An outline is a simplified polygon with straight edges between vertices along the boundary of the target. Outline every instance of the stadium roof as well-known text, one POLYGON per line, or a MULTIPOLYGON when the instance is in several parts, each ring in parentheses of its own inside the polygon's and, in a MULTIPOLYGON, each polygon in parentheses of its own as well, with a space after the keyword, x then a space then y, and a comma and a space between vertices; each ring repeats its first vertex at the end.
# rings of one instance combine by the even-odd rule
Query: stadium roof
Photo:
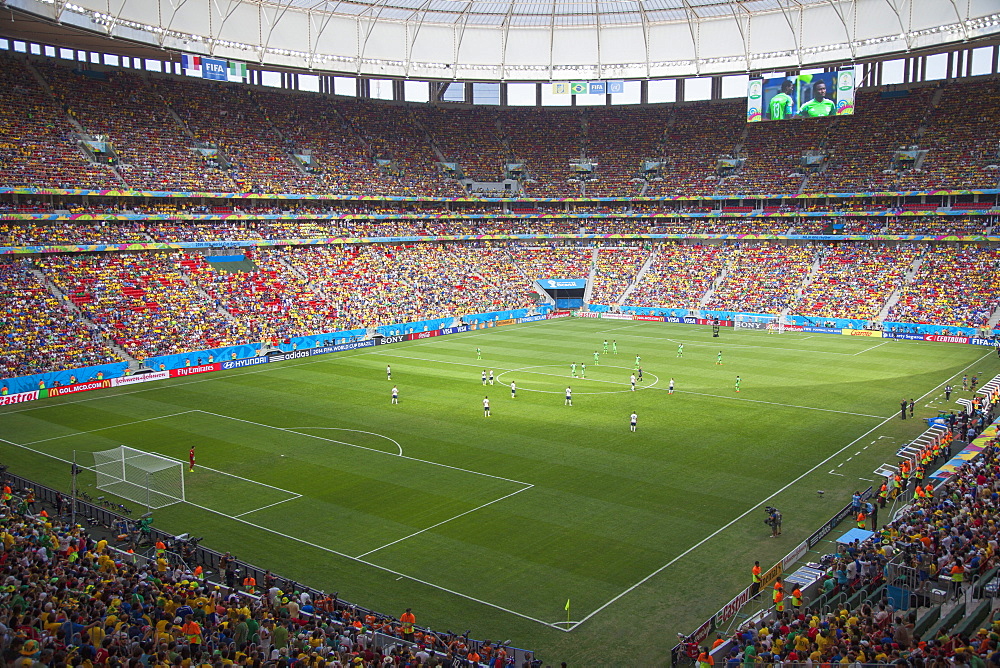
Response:
POLYGON ((6 0, 6 5, 76 27, 162 48, 253 63, 387 77, 487 80, 556 80, 670 77, 789 69, 821 64, 842 64, 898 53, 975 41, 1000 34, 1000 4, 993 0, 650 0, 74 0, 6 0))

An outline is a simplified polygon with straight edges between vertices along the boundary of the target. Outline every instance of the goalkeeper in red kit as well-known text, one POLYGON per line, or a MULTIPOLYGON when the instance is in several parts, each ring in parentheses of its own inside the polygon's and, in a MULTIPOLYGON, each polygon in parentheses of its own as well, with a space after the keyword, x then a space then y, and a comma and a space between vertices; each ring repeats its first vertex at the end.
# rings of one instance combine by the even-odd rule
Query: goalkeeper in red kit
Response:
POLYGON ((195 446, 192 446, 189 451, 189 472, 194 472, 196 460, 195 455, 195 446))

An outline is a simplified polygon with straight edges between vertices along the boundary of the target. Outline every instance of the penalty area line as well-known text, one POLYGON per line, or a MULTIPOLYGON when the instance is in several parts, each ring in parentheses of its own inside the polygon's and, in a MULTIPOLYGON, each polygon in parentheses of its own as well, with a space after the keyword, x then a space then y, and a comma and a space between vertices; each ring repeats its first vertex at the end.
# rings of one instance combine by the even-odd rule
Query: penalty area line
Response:
POLYGON ((488 601, 412 576, 358 557, 352 556, 307 540, 290 535, 249 521, 239 517, 232 516, 212 508, 186 502, 192 506, 245 525, 306 546, 358 563, 395 576, 399 579, 406 579, 418 584, 485 606, 547 627, 566 632, 570 630, 488 601))
POLYGON ((237 518, 269 508, 291 501, 293 501, 299 498, 302 498, 303 495, 295 493, 293 497, 270 504, 242 513, 233 516, 237 518))
POLYGON ((100 431, 112 429, 151 421, 184 415, 197 411, 193 410, 185 411, 128 422, 120 424, 106 426, 88 430, 76 431, 72 433, 33 441, 27 443, 21 446, 37 444, 70 437, 93 433, 100 431))
POLYGON ((224 419, 228 419, 297 435, 347 446, 383 455, 402 458, 416 462, 463 472, 513 483, 525 486, 533 484, 526 482, 486 473, 405 455, 399 455, 381 450, 315 435, 299 432, 284 428, 202 410, 198 410, 198 412, 224 419))
POLYGON ((386 548, 404 541, 459 518, 491 505, 497 503, 534 487, 534 485, 529 485, 521 489, 493 500, 432 525, 403 537, 368 551, 357 556, 358 560, 362 558, 386 548))

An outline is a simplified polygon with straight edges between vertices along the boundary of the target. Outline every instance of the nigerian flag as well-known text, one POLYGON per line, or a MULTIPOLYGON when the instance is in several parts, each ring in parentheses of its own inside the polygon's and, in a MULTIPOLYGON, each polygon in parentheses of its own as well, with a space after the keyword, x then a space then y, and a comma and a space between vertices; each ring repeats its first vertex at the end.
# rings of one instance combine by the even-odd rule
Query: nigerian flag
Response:
POLYGON ((229 61, 229 71, 228 73, 230 78, 247 78, 247 68, 246 64, 234 61, 229 61))

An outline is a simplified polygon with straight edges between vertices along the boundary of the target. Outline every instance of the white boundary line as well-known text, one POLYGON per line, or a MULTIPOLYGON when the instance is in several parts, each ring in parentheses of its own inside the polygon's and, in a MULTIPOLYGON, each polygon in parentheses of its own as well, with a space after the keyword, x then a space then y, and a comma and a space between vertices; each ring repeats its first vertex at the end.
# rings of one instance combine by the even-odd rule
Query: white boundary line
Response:
MULTIPOLYGON (((566 631, 572 631, 595 615, 647 582, 693 551, 750 514, 758 508, 771 500, 823 466, 867 436, 895 418, 894 413, 881 422, 831 455, 768 496, 681 553, 662 566, 629 587, 569 627, 566 631)), ((921 400, 935 391, 947 382, 946 380, 933 388, 922 396, 921 400)), ((964 369, 970 368, 990 355, 992 351, 970 364, 964 369)))
MULTIPOLYGON (((823 354, 843 356, 852 356, 857 353, 850 353, 829 351, 813 350, 798 348, 788 348, 773 346, 741 344, 728 342, 724 344, 717 343, 724 348, 756 348, 770 350, 780 350, 796 352, 806 352, 816 354, 823 354)), ((707 347, 711 347, 717 345, 711 342, 700 339, 695 340, 689 339, 679 339, 631 334, 622 334, 629 338, 644 338, 677 343, 703 345, 707 347)))
MULTIPOLYGON (((773 498, 789 487, 816 470, 831 459, 850 447, 859 440, 863 438, 894 418, 894 413, 860 437, 801 475, 781 489, 775 492, 728 523, 686 550, 676 557, 593 611, 579 621, 575 622, 568 628, 563 628, 557 623, 545 622, 525 614, 504 608, 498 605, 477 599, 471 596, 400 573, 388 568, 317 545, 296 537, 281 533, 272 529, 260 526, 243 519, 224 514, 216 510, 188 502, 192 506, 208 511, 272 534, 333 554, 337 555, 380 570, 460 597, 528 620, 533 621, 545 626, 566 632, 570 632, 615 602, 665 570, 674 563, 737 522, 751 513, 755 509, 773 498)), ((129 392, 110 394, 43 406, 31 407, 15 411, 11 411, 2 414, 13 414, 51 407, 115 397, 160 389, 165 386, 144 388, 129 392)), ((447 465, 409 457, 405 457, 408 459, 482 475, 520 483, 525 485, 529 484, 500 477, 466 470, 447 465)), ((4 442, 40 454, 69 463, 68 461, 50 454, 40 451, 0 438, 0 442, 4 442)), ((325 361, 321 355, 315 360, 309 360, 301 363, 285 365, 281 368, 301 366, 325 361)), ((176 385, 183 385, 210 381, 217 379, 210 376, 206 378, 192 380, 186 383, 176 383, 176 385)), ((341 443, 332 439, 324 439, 306 434, 276 427, 271 428, 287 431, 301 435, 341 443)), ((338 359, 372 353, 373 351, 366 349, 361 349, 365 351, 356 355, 346 354, 337 356, 338 359)), ((971 363, 962 370, 967 370, 993 353, 990 352, 971 363)), ((272 369, 262 368, 258 370, 242 369, 242 373, 261 373, 272 369)), ((766 346, 748 346, 736 344, 730 344, 736 347, 743 347, 779 349, 766 346)), ((932 392, 944 385, 946 381, 940 384, 920 398, 921 401, 932 392)), ((539 324, 547 324, 549 321, 540 321, 540 323, 525 323, 524 327, 539 324)), ((365 448, 351 444, 345 444, 386 454, 384 451, 365 448)), ((198 410, 198 412, 208 413, 222 418, 229 417, 198 410)), ((436 340, 432 339, 422 343, 436 343, 436 340)), ((665 340, 661 337, 638 337, 642 338, 656 338, 660 340, 665 340)), ((834 353, 832 354, 853 355, 849 353, 834 353)), ((244 420, 239 420, 253 424, 260 424, 244 420)), ((705 343, 702 341, 690 341, 694 343, 705 343)), ((257 484, 265 484, 254 481, 248 481, 257 484)), ((487 331, 482 334, 492 333, 492 331, 487 331)), ((231 475, 224 472, 218 471, 227 475, 231 475)), ((271 425, 259 425, 269 427, 271 425)), ((427 360, 432 362, 437 360, 427 360)))
MULTIPOLYGON (((157 380, 151 387, 142 387, 129 391, 123 391, 112 393, 97 393, 93 396, 86 396, 79 399, 69 400, 53 403, 43 402, 39 405, 30 405, 14 410, 0 411, 0 416, 17 414, 65 405, 82 403, 160 390, 165 388, 190 385, 219 380, 220 376, 210 373, 200 377, 190 377, 171 379, 171 383, 161 386, 157 380)), ((256 374, 338 360, 351 357, 356 357, 374 353, 378 348, 361 348, 332 356, 321 355, 303 361, 270 368, 266 365, 258 365, 256 369, 244 367, 226 371, 238 371, 242 374, 256 374)), ((500 328, 490 328, 479 333, 473 334, 467 332, 454 334, 443 340, 447 341, 460 338, 471 338, 484 335, 531 327, 549 323, 548 319, 535 322, 521 323, 500 328)), ((412 347, 440 343, 443 337, 434 337, 430 339, 413 342, 403 342, 399 346, 412 347)))
POLYGON ((38 440, 29 442, 23 445, 33 445, 78 435, 93 433, 104 430, 136 424, 188 414, 197 411, 193 410, 184 411, 167 415, 137 420, 116 425, 101 427, 89 430, 77 431, 73 433, 38 440))
MULTIPOLYGON (((813 407, 751 399, 743 397, 728 396, 675 389, 675 394, 687 394, 739 401, 764 404, 790 408, 834 413, 855 416, 883 419, 884 416, 864 414, 825 408, 813 407)), ((654 389, 663 390, 664 388, 660 387, 654 389)))
POLYGON ((880 347, 889 343, 889 339, 878 344, 862 350, 855 353, 852 355, 856 356, 869 351, 880 347))
POLYGON ((506 499, 532 488, 535 485, 529 485, 521 489, 459 514, 396 540, 359 555, 355 558, 360 559, 373 553, 401 542, 459 518, 506 499))
POLYGON ((388 440, 397 446, 399 455, 403 455, 403 449, 400 443, 393 439, 382 434, 360 430, 344 428, 328 427, 310 427, 298 427, 286 428, 290 430, 309 430, 313 429, 320 430, 336 430, 367 434, 379 437, 388 440))
MULTIPOLYGON (((277 536, 359 563, 396 576, 446 593, 552 628, 562 631, 567 630, 523 613, 457 591, 389 568, 312 542, 245 520, 242 515, 252 513, 277 504, 272 504, 236 515, 231 515, 212 508, 186 501, 188 505, 277 536)), ((509 479, 409 457, 403 457, 411 460, 440 466, 525 485, 524 488, 494 500, 477 508, 440 522, 433 526, 438 526, 481 508, 532 488, 533 484, 520 482, 509 479)), ((71 462, 55 455, 41 451, 1 438, 0 441, 69 464, 71 462)), ((291 494, 297 494, 293 492, 207 467, 202 468, 224 474, 256 484, 262 485, 291 494)), ((435 527, 432 526, 393 542, 379 547, 365 554, 377 551, 435 527)), ((187 412, 201 412, 224 418, 229 417, 203 411, 195 410, 187 412)), ((388 454, 383 451, 357 446, 353 446, 379 453, 388 454)), ((282 503, 300 498, 302 494, 297 496, 277 503, 282 503)), ((290 431, 267 425, 258 425, 286 431, 290 431)), ((166 457, 181 462, 176 458, 166 457)), ((311 436, 306 434, 298 435, 311 436)))
POLYGON ((294 536, 282 533, 272 529, 258 525, 243 519, 230 516, 210 508, 187 502, 191 506, 216 514, 265 532, 335 555, 398 577, 396 579, 405 579, 458 597, 503 612, 561 631, 569 631, 556 625, 478 598, 406 574, 378 564, 331 549, 294 536))
POLYGON ((280 501, 270 504, 242 513, 232 516, 235 518, 237 518, 263 510, 284 503, 295 500, 302 497, 304 495, 296 493, 294 497, 280 501))
MULTIPOLYGON (((282 503, 300 498, 303 495, 288 490, 241 476, 209 467, 199 465, 198 468, 238 479, 248 483, 265 487, 290 495, 290 498, 277 503, 282 503)), ((72 464, 71 460, 68 460, 48 452, 42 451, 27 446, 32 444, 20 444, 0 437, 0 442, 24 449, 34 453, 55 459, 68 464, 72 464)), ((186 465, 187 462, 170 456, 154 453, 159 457, 186 465)), ((91 432, 80 432, 75 435, 84 435, 91 432)), ((261 508, 258 509, 246 512, 255 512, 261 508)), ((81 466, 81 468, 88 469, 90 468, 81 466)), ((199 411, 187 411, 187 413, 199 411)))
POLYGON ((277 427, 244 419, 201 410, 195 410, 198 412, 224 419, 238 421, 257 426, 291 433, 310 438, 339 444, 388 456, 397 457, 420 463, 432 465, 481 476, 500 480, 526 486, 533 486, 533 484, 504 477, 476 471, 432 461, 404 455, 398 455, 374 448, 363 446, 315 435, 300 432, 287 428, 277 427))

